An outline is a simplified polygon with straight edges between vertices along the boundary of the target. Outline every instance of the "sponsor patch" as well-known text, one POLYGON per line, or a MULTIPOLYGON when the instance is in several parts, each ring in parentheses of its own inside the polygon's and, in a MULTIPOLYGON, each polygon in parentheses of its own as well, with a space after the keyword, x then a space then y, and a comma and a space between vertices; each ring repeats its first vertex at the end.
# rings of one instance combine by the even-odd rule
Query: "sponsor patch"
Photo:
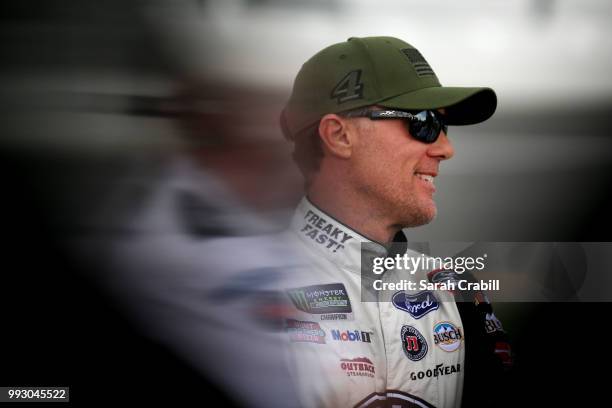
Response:
POLYGON ((371 343, 371 336, 372 332, 363 331, 355 330, 348 330, 340 331, 342 330, 333 329, 331 331, 332 339, 337 341, 350 342, 360 342, 371 343))
POLYGON ((410 374, 410 379, 414 381, 419 380, 426 378, 436 378, 444 376, 451 375, 456 373, 461 372, 461 364, 459 363, 452 365, 445 365, 441 363, 432 368, 424 370, 412 372, 410 374))
POLYGON ((392 298, 392 302, 395 307, 408 313, 415 319, 419 319, 430 312, 438 309, 439 305, 438 301, 432 292, 428 291, 421 292, 414 295, 409 295, 402 291, 401 291, 394 294, 392 298))
POLYGON ((309 209, 304 217, 305 223, 300 232, 311 239, 316 243, 323 246, 328 250, 335 252, 344 248, 345 243, 354 238, 342 228, 340 228, 334 223, 310 210, 309 209))
POLYGON ((330 314, 323 314, 319 315, 319 317, 321 321, 327 321, 348 320, 353 320, 353 314, 351 313, 334 313, 330 314))
POLYGON ((325 333, 317 322, 303 321, 288 319, 286 322, 286 330, 292 342, 307 342, 321 344, 325 344, 325 333))
POLYGON ((402 347, 405 354, 411 361, 418 361, 424 358, 428 350, 428 346, 424 337, 417 329, 412 326, 406 326, 408 325, 402 327, 401 332, 402 347))
POLYGON ((456 351, 461 345, 463 338, 463 336, 461 328, 456 326, 452 323, 448 322, 441 322, 434 325, 433 332, 434 344, 443 350, 449 352, 456 351))
POLYGON ((492 313, 487 313, 485 317, 485 329, 488 334, 490 334, 496 332, 502 332, 503 334, 504 330, 503 327, 499 319, 492 313))
POLYGON ((315 285, 291 289, 287 291, 290 298, 294 305, 297 309, 306 313, 318 315, 320 320, 352 320, 352 309, 349 297, 343 283, 333 283, 331 284, 315 285))
POLYGON ((357 357, 359 358, 347 359, 340 359, 340 366, 341 368, 349 377, 354 376, 364 376, 373 378, 375 374, 375 369, 374 365, 371 360, 365 357, 357 357))

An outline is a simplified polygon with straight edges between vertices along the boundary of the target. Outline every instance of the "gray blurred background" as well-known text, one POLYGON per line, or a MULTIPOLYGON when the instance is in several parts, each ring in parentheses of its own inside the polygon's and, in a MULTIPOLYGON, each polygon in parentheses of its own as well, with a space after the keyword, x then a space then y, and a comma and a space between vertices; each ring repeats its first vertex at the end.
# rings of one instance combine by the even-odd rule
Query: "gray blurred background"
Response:
MULTIPOLYGON (((460 1, 364 0, 151 0, 147 1, 27 0, 3 3, 0 34, 0 154, 5 263, 2 299, 7 321, 17 335, 4 338, 2 384, 76 385, 82 396, 97 396, 95 382, 113 376, 122 389, 121 396, 140 403, 142 396, 130 392, 135 377, 162 392, 151 399, 172 401, 178 394, 203 401, 208 394, 219 396, 169 353, 142 339, 87 275, 97 266, 78 263, 63 242, 130 232, 125 219, 147 198, 168 158, 220 145, 223 168, 236 169, 235 178, 247 177, 256 167, 258 178, 251 185, 254 209, 281 228, 301 195, 301 180, 277 125, 277 117, 300 65, 321 48, 352 36, 385 35, 400 37, 420 49, 444 85, 491 86, 499 97, 498 112, 484 124, 448 131, 457 153, 454 159, 444 164, 437 180, 439 216, 432 224, 408 231, 412 241, 611 241, 612 114, 612 2, 605 0, 464 0, 460 1), (28 351, 26 359, 14 350, 28 351)), ((559 390, 575 388, 574 378, 589 370, 579 355, 588 339, 582 336, 609 311, 609 305, 562 305, 498 307, 518 351, 518 373, 513 384, 539 401, 567 401, 559 390), (579 337, 570 350, 561 341, 566 334, 579 337), (541 388, 540 379, 558 380, 554 388, 541 388)), ((499 403, 508 406, 524 402, 519 393, 499 403)), ((593 383, 575 393, 577 399, 595 387, 593 383)))
POLYGON ((449 130, 457 152, 453 160, 444 164, 438 182, 439 218, 432 224, 410 231, 410 236, 420 240, 505 241, 604 240, 612 220, 608 209, 612 152, 610 108, 612 104, 612 29, 609 23, 612 3, 602 0, 387 1, 343 0, 292 1, 258 0, 128 1, 124 2, 60 1, 7 3, 3 7, 1 88, 2 149, 12 157, 28 157, 26 169, 42 170, 46 178, 39 197, 55 209, 50 216, 59 229, 99 225, 98 209, 106 208, 113 185, 124 176, 154 177, 157 160, 185 147, 176 119, 187 111, 203 117, 205 122, 234 123, 233 134, 269 145, 283 153, 276 157, 283 180, 270 179, 261 194, 276 192, 266 206, 289 210, 300 196, 301 179, 291 164, 275 120, 301 63, 321 48, 352 36, 385 35, 401 37, 422 50, 444 85, 481 85, 495 88, 500 102, 495 117, 481 125, 449 130), (198 102, 187 106, 178 102, 186 90, 192 90, 198 102))

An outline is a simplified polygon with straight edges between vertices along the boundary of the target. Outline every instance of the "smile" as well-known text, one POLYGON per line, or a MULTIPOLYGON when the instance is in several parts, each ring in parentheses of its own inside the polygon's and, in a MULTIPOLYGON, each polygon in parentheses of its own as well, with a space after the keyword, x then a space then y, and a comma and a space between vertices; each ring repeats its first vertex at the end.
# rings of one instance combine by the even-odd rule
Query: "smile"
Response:
POLYGON ((434 177, 431 175, 419 173, 415 173, 415 176, 426 182, 427 182, 433 185, 434 183, 434 177))

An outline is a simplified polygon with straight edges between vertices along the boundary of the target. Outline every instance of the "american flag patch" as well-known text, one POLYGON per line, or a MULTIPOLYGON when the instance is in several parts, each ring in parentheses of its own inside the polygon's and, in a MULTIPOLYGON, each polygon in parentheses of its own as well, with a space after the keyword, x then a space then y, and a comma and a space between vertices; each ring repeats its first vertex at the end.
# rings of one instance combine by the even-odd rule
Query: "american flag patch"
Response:
POLYGON ((402 51, 408 58, 415 69, 418 76, 435 75, 435 74, 427 62, 422 55, 417 49, 411 48, 402 49, 402 51))

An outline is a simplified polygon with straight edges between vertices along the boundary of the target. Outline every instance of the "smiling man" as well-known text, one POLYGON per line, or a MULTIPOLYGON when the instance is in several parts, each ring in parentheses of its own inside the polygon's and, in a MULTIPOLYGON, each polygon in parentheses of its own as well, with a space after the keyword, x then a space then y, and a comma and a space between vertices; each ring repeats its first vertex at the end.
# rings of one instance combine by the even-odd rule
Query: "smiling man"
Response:
MULTIPOLYGON (((390 37, 351 38, 324 49, 304 63, 296 78, 291 96, 281 116, 281 123, 285 136, 294 143, 294 158, 305 178, 306 196, 298 206, 292 226, 304 254, 312 260, 311 274, 287 292, 300 316, 288 323, 301 395, 305 405, 339 407, 351 406, 454 407, 462 404, 465 364, 464 326, 469 324, 461 314, 452 294, 444 291, 398 292, 388 296, 382 295, 373 302, 365 302, 360 291, 362 243, 371 243, 377 256, 387 255, 383 243, 403 238, 402 229, 432 222, 436 214, 435 183, 442 162, 451 158, 455 152, 447 135, 448 125, 469 125, 487 120, 496 110, 496 95, 491 88, 442 87, 434 72, 418 50, 406 42, 390 37), (347 333, 347 342, 329 333, 347 333)), ((488 342, 486 352, 494 353, 488 342)), ((422 270, 422 277, 432 271, 422 270)))
POLYGON ((347 225, 359 225, 359 232, 375 241, 388 242, 401 228, 422 225, 431 221, 436 216, 436 208, 433 196, 435 189, 434 179, 438 174, 440 162, 452 158, 453 149, 445 133, 444 116, 438 111, 424 111, 415 114, 373 106, 365 109, 336 114, 325 114, 319 124, 319 132, 324 152, 319 170, 311 175, 310 187, 307 194, 312 203, 317 203, 347 225), (437 140, 426 143, 410 136, 409 125, 429 127, 422 132, 438 132, 437 140))

